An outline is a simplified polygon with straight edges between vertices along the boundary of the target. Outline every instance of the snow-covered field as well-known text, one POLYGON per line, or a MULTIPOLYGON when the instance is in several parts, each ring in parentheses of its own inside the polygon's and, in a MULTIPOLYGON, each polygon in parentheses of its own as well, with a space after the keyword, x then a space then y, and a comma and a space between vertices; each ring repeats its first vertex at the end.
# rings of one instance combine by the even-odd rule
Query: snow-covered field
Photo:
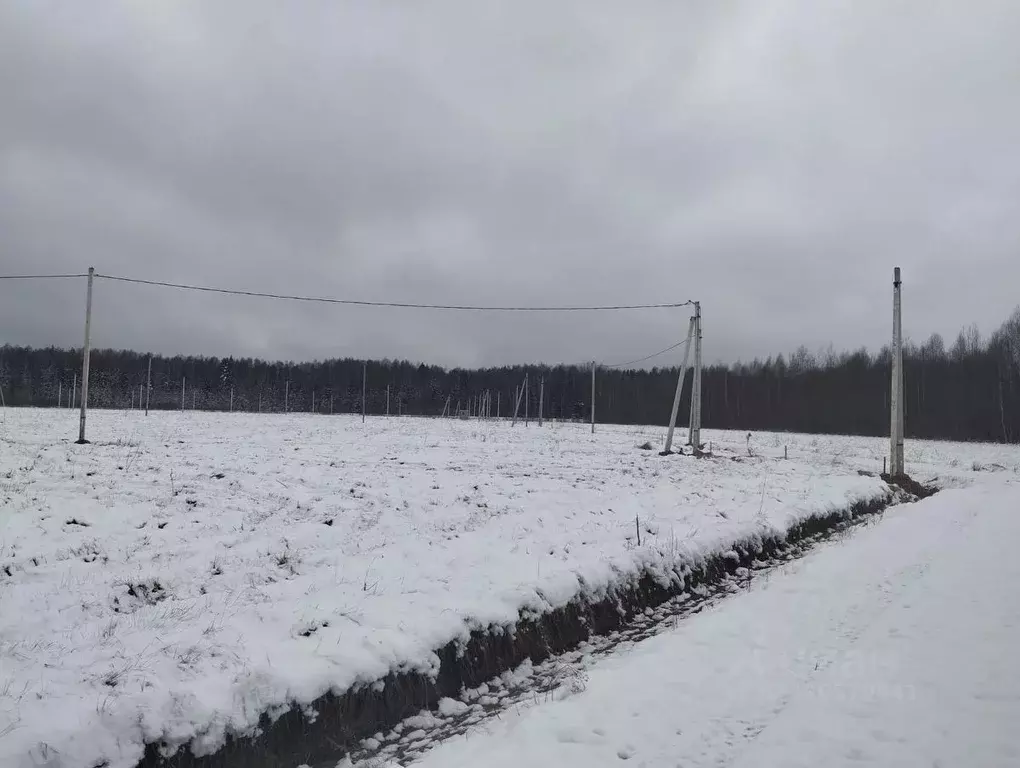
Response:
MULTIPOLYGON (((9 409, 0 418, 0 765, 132 766, 146 742, 190 743, 196 751, 215 749, 227 731, 246 731, 270 707, 310 702, 327 692, 378 679, 392 668, 434 669, 432 650, 489 624, 512 624, 522 609, 548 610, 584 591, 597 594, 609 585, 729 546, 734 540, 887 492, 880 480, 858 472, 880 470, 887 443, 877 439, 754 434, 747 449, 746 434, 705 431, 718 457, 708 460, 657 456, 664 429, 602 426, 593 437, 585 425, 510 426, 507 422, 370 418, 194 413, 92 412, 89 446, 74 446, 78 418, 70 411, 9 409)), ((954 485, 1018 469, 1018 453, 997 446, 910 442, 907 468, 919 479, 954 485)))

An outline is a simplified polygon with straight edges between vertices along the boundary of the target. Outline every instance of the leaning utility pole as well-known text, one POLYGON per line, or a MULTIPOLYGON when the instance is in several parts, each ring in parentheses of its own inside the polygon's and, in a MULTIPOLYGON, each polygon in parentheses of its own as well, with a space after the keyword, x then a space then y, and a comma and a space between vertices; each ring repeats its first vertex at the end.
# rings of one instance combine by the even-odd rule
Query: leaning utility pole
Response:
POLYGON ((523 384, 515 388, 516 393, 515 398, 515 406, 512 421, 512 427, 516 425, 516 423, 520 409, 521 401, 524 396, 526 389, 528 376, 526 372, 523 384))
POLYGON ((94 268, 89 266, 87 282, 86 311, 84 338, 82 374, 82 386, 80 410, 80 424, 78 444, 84 444, 88 442, 86 438, 86 426, 90 357, 90 333, 94 268))
POLYGON ((688 361, 691 352, 692 342, 695 331, 695 319, 692 315, 689 322, 689 327, 686 346, 684 356, 679 375, 669 423, 664 451, 665 454, 670 453, 682 394, 684 380, 686 376, 688 361))
POLYGON ((903 369, 901 303, 901 270, 898 266, 894 269, 892 366, 890 403, 891 407, 890 458, 890 474, 895 477, 904 474, 904 428, 903 405, 904 384, 903 369))

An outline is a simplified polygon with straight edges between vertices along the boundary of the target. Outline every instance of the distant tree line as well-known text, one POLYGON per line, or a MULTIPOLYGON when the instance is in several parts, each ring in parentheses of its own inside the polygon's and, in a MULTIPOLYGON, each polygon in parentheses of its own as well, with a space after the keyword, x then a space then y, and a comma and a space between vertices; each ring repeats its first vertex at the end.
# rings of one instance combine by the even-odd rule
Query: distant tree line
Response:
MULTIPOLYGON (((888 347, 873 355, 866 350, 812 354, 803 346, 788 357, 706 367, 703 373, 703 424, 710 428, 880 435, 889 430, 890 353, 888 347)), ((949 348, 937 333, 920 345, 905 343, 905 418, 908 437, 1015 442, 1020 438, 1020 307, 1002 327, 984 341, 975 327, 963 330, 949 348)), ((363 360, 341 359, 303 363, 269 362, 250 358, 170 357, 152 355, 151 409, 181 409, 185 409, 228 410, 258 412, 361 413, 363 360)), ((514 366, 469 370, 384 360, 367 362, 367 412, 385 413, 388 386, 391 414, 440 415, 449 399, 451 410, 471 408, 481 393, 491 392, 494 414, 498 398, 501 415, 509 414, 514 390, 529 374, 528 411, 537 414, 540 379, 544 379, 544 411, 546 418, 578 420, 589 419, 590 369, 574 366, 514 366)), ((80 371, 81 350, 8 346, 0 347, 0 388, 7 406, 46 406, 67 405, 70 389, 80 371)), ((598 369, 595 409, 599 423, 657 424, 666 422, 676 384, 677 368, 654 368, 650 370, 598 369)), ((130 351, 94 350, 91 357, 89 405, 98 408, 128 408, 143 401, 149 355, 130 351)), ((689 384, 681 405, 681 423, 687 423, 689 384)))

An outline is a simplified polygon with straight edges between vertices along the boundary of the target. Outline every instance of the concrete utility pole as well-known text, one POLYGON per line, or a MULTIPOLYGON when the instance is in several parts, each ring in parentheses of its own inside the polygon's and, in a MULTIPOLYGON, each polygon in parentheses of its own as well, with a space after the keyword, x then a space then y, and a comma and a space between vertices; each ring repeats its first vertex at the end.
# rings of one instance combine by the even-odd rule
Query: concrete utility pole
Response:
POLYGON ((592 360, 591 369, 591 433, 595 434, 595 404, 596 378, 596 362, 592 360))
POLYGON ((695 454, 699 453, 701 449, 701 433, 702 361, 702 323, 700 302, 695 302, 694 329, 694 368, 692 384, 692 395, 690 425, 690 443, 695 454))
POLYGON ((896 476, 904 474, 904 431, 903 398, 904 388, 902 342, 901 295, 901 270, 898 266, 894 269, 892 369, 890 406, 891 404, 890 463, 890 474, 896 476))
POLYGON ((80 410, 80 423, 78 444, 88 444, 86 437, 86 427, 90 356, 90 331, 94 272, 94 267, 89 267, 87 280, 86 311, 84 338, 82 373, 82 388, 80 410))
POLYGON ((689 322, 689 327, 685 351, 679 375, 669 423, 666 441, 664 449, 664 453, 670 453, 672 445, 675 427, 682 395, 683 384, 685 379, 695 330, 695 320, 692 316, 689 322))

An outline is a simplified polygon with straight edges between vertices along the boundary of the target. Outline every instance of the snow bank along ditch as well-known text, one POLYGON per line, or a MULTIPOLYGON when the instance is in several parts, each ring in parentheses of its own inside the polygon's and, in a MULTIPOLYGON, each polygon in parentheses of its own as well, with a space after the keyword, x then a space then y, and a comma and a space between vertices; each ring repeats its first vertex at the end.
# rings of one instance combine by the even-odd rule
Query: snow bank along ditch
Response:
MULTIPOLYGON (((467 642, 453 641, 434 651, 440 662, 434 676, 415 671, 394 671, 370 684, 359 685, 339 694, 329 693, 304 708, 296 706, 278 715, 263 714, 256 736, 228 736, 227 743, 215 753, 196 757, 187 748, 164 757, 158 745, 149 745, 138 768, 289 768, 304 765, 328 768, 349 755, 367 757, 363 742, 424 710, 437 710, 442 699, 454 699, 528 662, 537 666, 594 638, 614 634, 632 624, 633 631, 619 638, 631 641, 650 634, 669 617, 656 614, 653 622, 645 614, 685 594, 695 598, 669 609, 672 616, 693 614, 701 603, 719 594, 711 589, 735 578, 751 579, 753 573, 803 555, 816 544, 861 523, 895 503, 914 502, 937 491, 906 476, 881 477, 889 485, 886 493, 853 503, 847 508, 811 515, 792 524, 784 533, 778 530, 742 537, 728 548, 688 560, 679 558, 669 570, 644 570, 624 575, 605 590, 589 591, 583 585, 567 604, 544 612, 521 611, 519 620, 512 627, 494 626, 472 631, 467 642)), ((446 712, 446 736, 466 729, 464 712, 446 712)), ((390 732, 397 758, 407 759, 407 739, 390 732)), ((546 672, 546 686, 562 682, 560 676, 546 672)), ((611 644, 602 643, 601 652, 611 651, 611 644)))

